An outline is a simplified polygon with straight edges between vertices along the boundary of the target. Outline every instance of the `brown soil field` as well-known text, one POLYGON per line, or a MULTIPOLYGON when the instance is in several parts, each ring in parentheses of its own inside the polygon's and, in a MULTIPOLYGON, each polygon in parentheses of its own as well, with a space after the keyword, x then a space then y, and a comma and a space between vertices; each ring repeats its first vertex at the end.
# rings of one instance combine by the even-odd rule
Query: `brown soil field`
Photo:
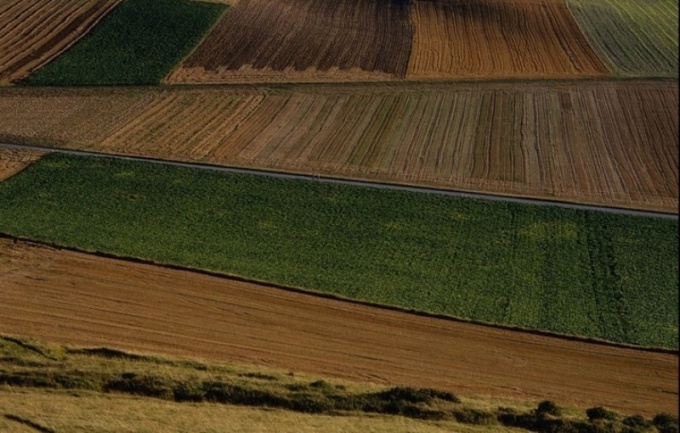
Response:
POLYGON ((678 212, 678 86, 676 82, 594 82, 510 84, 506 83, 427 85, 302 85, 283 89, 243 88, 118 91, 109 96, 93 91, 42 93, 8 88, 0 99, 0 111, 8 113, 0 124, 0 139, 24 142, 43 142, 71 148, 85 148, 111 153, 126 154, 388 182, 641 209, 678 212), (118 105, 102 102, 113 97, 118 105))
POLYGON ((7 84, 22 78, 49 61, 66 49, 84 35, 105 15, 122 0, 4 0, 0 6, 0 84, 7 84))
POLYGON ((0 147, 0 181, 7 179, 20 171, 43 156, 43 152, 19 150, 4 148, 0 147))
POLYGON ((181 65, 167 77, 167 82, 208 82, 335 81, 387 80, 405 76, 412 36, 408 4, 400 1, 350 0, 240 0, 224 17, 207 37, 181 65))
POLYGON ((0 243, 0 277, 4 285, 0 295, 0 332, 72 345, 105 346, 137 351, 195 357, 382 384, 440 388, 468 397, 485 396, 535 402, 545 399, 579 407, 605 406, 623 413, 650 415, 663 411, 678 414, 678 354, 666 354, 564 339, 399 312, 201 274, 105 258, 3 239, 0 243))
POLYGON ((563 0, 415 0, 411 12, 414 25, 413 45, 406 78, 413 79, 489 78, 519 78, 597 76, 608 75, 609 71, 588 43, 563 0))

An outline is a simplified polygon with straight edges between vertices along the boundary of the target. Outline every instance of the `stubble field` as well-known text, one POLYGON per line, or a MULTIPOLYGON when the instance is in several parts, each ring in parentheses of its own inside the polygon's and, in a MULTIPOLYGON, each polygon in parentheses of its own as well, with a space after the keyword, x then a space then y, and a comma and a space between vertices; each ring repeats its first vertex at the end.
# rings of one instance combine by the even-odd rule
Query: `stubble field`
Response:
POLYGON ((246 89, 146 90, 104 92, 76 90, 63 92, 7 90, 0 100, 0 109, 8 114, 0 125, 0 137, 11 141, 40 143, 106 152, 372 180, 641 209, 678 212, 678 87, 675 82, 619 82, 532 84, 369 86, 296 86, 285 89, 246 89))
POLYGON ((97 22, 122 0, 85 0, 75 2, 71 0, 5 0, 0 7, 0 58, 0 84, 7 84, 22 78, 54 58, 89 31, 97 22))
POLYGON ((20 171, 43 156, 45 153, 34 151, 19 151, 0 147, 0 181, 7 179, 20 171))
POLYGON ((432 1, 421 0, 413 2, 412 17, 414 24, 413 46, 407 73, 408 79, 435 79, 513 77, 517 78, 607 76, 609 71, 589 45, 563 1, 555 0, 536 0, 526 1, 504 0, 488 0, 480 1, 458 0, 432 1))

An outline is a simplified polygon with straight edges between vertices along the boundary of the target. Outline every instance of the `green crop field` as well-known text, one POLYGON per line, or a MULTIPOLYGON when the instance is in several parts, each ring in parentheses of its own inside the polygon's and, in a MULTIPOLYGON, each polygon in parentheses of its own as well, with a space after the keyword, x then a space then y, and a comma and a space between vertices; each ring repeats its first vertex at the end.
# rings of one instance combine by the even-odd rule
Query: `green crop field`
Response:
POLYGON ((329 184, 311 181, 295 181, 99 158, 70 157, 54 154, 0 184, 0 232, 75 247, 222 272, 380 303, 477 320, 652 346, 678 348, 678 221, 448 197, 329 184))
POLYGON ((82 40, 52 62, 23 80, 23 84, 38 85, 104 85, 127 84, 154 84, 159 82, 199 41, 225 10, 225 5, 205 3, 185 0, 125 0, 82 40))
POLYGON ((678 2, 674 0, 651 0, 647 1, 625 0, 568 0, 569 8, 592 45, 602 56, 616 74, 634 76, 669 77, 678 76, 678 2))

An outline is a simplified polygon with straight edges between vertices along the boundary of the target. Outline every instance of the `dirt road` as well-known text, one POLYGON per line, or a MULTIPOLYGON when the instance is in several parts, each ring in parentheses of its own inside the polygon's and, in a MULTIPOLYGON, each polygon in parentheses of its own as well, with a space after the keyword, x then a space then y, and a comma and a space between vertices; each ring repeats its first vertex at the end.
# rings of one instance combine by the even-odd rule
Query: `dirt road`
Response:
POLYGON ((402 313, 189 272, 65 251, 3 239, 0 243, 0 332, 75 345, 94 345, 242 363, 355 380, 446 389, 463 396, 484 395, 538 401, 545 399, 586 407, 601 405, 625 413, 651 415, 663 411, 678 414, 678 356, 674 355, 600 345, 402 313))

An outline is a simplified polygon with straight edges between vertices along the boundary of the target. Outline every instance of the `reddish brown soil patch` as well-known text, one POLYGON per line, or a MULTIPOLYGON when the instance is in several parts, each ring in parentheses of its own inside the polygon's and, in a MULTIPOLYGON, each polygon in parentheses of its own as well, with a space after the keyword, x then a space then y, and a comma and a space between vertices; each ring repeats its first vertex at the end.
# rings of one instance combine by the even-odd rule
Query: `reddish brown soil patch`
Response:
POLYGON ((0 59, 0 84, 8 83, 24 77, 37 68, 43 65, 70 46, 85 34, 107 13, 122 0, 5 0, 0 7, 0 59))
POLYGON ((41 247, 0 240, 0 332, 77 345, 93 345, 231 361, 356 380, 447 389, 464 396, 485 395, 537 401, 546 398, 583 407, 602 405, 622 412, 650 415, 663 411, 678 414, 678 356, 568 340, 420 316, 353 304, 237 281, 41 247))
POLYGON ((323 78, 344 80, 379 79, 404 76, 408 62, 411 40, 411 26, 407 2, 395 0, 241 0, 220 22, 204 41, 169 78, 170 82, 204 81, 269 81, 279 79, 287 81, 315 81, 323 78))
POLYGON ((17 173, 44 155, 44 153, 42 152, 18 150, 5 148, 0 147, 0 181, 4 180, 17 173))
POLYGON ((608 70, 592 49, 563 1, 554 0, 416 0, 413 4, 414 39, 407 77, 416 79, 431 78, 548 77, 592 76, 609 74, 608 70))

